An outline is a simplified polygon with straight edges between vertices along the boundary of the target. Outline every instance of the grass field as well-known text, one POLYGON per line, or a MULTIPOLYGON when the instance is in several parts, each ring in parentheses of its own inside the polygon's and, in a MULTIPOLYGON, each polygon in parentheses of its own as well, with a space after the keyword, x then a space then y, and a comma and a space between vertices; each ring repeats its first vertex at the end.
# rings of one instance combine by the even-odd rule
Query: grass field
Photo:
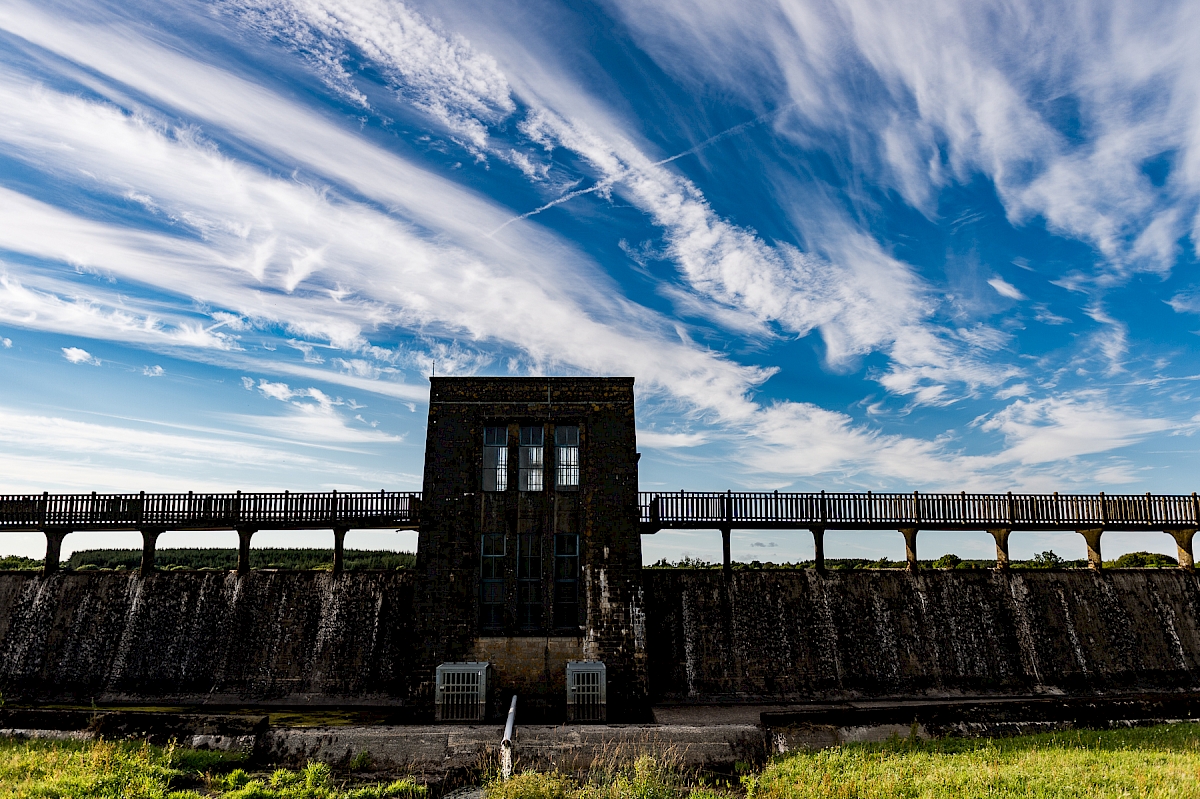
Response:
POLYGON ((1077 731, 1003 739, 947 739, 929 742, 898 740, 876 745, 856 744, 814 752, 801 752, 775 758, 762 771, 746 771, 736 778, 678 774, 646 758, 625 770, 599 770, 582 779, 543 773, 525 773, 505 782, 489 783, 489 799, 713 799, 724 796, 743 796, 747 799, 914 799, 1024 797, 1067 799, 1134 797, 1200 797, 1200 725, 1182 724, 1117 731, 1077 731))
POLYGON ((199 799, 203 797, 242 799, 422 799, 426 789, 409 780, 350 785, 348 774, 338 779, 325 764, 312 763, 300 771, 279 769, 260 774, 247 772, 239 756, 171 747, 162 748, 135 742, 67 742, 31 741, 0 738, 0 795, 14 799, 199 799))
MULTIPOLYGON (((737 775, 685 773, 645 756, 632 765, 595 768, 585 776, 528 771, 505 781, 492 776, 485 784, 488 799, 867 799, 1036 797, 1041 798, 1200 797, 1200 725, 1179 724, 1117 731, 1076 731, 1003 739, 950 739, 927 741, 895 739, 883 744, 855 744, 814 752, 800 752, 776 757, 761 770, 739 768, 737 775)), ((363 775, 335 774, 325 765, 312 763, 303 770, 255 771, 236 756, 132 743, 91 742, 77 743, 0 739, 0 795, 23 799, 77 798, 221 799, 422 799, 426 790, 412 781, 362 782, 363 775)))

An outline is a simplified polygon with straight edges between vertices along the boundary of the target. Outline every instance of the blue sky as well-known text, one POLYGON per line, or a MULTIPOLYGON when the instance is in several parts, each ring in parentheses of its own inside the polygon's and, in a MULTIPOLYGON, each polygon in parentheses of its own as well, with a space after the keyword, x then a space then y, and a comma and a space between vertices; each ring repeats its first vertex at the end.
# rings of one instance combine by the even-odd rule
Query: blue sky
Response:
MULTIPOLYGON (((1200 215, 1200 8, 1189 3, 763 2, 460 3, 363 0, 71 3, 3 1, 0 10, 0 468, 5 492, 419 488, 429 374, 615 374, 637 378, 642 489, 921 490, 1184 492, 1196 491, 1200 309, 1196 241, 1200 215)), ((746 533, 735 538, 735 557, 781 560, 812 553, 807 536, 746 533)), ((715 535, 674 533, 646 539, 647 556, 718 553, 715 535)), ((900 535, 830 536, 830 555, 902 554, 900 535)), ((1049 547, 1078 558, 1082 539, 1029 536, 1012 541, 1016 557, 1049 547)), ((988 540, 929 537, 931 550, 987 555, 988 540)), ((1111 548, 1172 550, 1164 537, 1114 538, 1111 548)), ((38 552, 37 537, 11 536, 4 551, 38 552)), ((66 548, 110 544, 126 538, 75 535, 66 548)), ((357 546, 390 545, 404 536, 362 533, 357 546)))

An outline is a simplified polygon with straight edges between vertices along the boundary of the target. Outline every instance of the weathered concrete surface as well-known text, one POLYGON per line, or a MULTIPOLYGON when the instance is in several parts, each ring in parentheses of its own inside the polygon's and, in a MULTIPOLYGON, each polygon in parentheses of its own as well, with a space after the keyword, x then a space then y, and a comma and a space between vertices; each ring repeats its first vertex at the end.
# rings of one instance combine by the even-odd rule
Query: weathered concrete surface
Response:
POLYGON ((866 697, 1073 694, 1200 688, 1200 577, 1181 570, 1032 571, 926 571, 872 570, 820 573, 811 570, 739 571, 725 579, 719 571, 649 570, 644 572, 651 693, 656 702, 791 702, 866 697))
POLYGON ((411 649, 412 578, 407 572, 347 573, 256 571, 240 576, 225 572, 164 573, 141 577, 134 573, 74 572, 46 576, 25 572, 0 572, 0 689, 10 701, 160 701, 187 704, 404 704, 408 698, 407 666, 411 649))
MULTIPOLYGON (((842 572, 734 571, 727 584, 719 571, 647 570, 642 581, 651 685, 657 703, 802 703, 863 698, 1106 694, 1200 689, 1200 577, 1177 570, 1035 571, 842 572)), ((140 577, 135 573, 81 572, 45 576, 27 572, 0 572, 0 690, 11 701, 152 702, 186 705, 373 705, 413 707, 415 640, 411 573, 258 572, 173 572, 140 577)), ((547 638, 531 638, 511 656, 545 678, 547 638)), ((573 654, 576 638, 549 645, 551 679, 560 680, 561 662, 573 654)), ((478 651, 498 652, 505 640, 483 640, 478 651)))
MULTIPOLYGON (((737 761, 761 762, 767 754, 767 738, 763 728, 754 724, 719 725, 614 725, 518 726, 514 750, 514 769, 558 767, 567 770, 584 770, 601 764, 627 764, 643 753, 685 768, 731 769, 737 761)), ((283 728, 271 729, 260 737, 256 755, 265 760, 300 765, 309 760, 318 760, 345 767, 359 752, 368 752, 374 765, 382 770, 420 774, 439 782, 496 764, 503 726, 409 726, 283 728)))

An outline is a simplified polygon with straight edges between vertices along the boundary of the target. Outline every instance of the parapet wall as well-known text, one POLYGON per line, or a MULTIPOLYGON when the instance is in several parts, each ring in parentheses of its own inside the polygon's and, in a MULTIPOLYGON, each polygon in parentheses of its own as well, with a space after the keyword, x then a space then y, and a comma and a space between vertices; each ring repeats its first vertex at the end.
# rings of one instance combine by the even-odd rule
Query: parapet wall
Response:
POLYGON ((229 704, 404 704, 408 698, 411 651, 412 575, 404 572, 352 573, 255 571, 239 577, 233 572, 164 572, 145 577, 123 572, 0 573, 0 689, 9 701, 146 701, 229 704))
POLYGON ((651 697, 658 702, 761 701, 1050 693, 1076 694, 1200 688, 1200 583, 1195 573, 1169 569, 1090 571, 935 571, 863 570, 820 574, 814 571, 734 571, 727 580, 719 571, 647 570, 642 573, 646 597, 651 697))

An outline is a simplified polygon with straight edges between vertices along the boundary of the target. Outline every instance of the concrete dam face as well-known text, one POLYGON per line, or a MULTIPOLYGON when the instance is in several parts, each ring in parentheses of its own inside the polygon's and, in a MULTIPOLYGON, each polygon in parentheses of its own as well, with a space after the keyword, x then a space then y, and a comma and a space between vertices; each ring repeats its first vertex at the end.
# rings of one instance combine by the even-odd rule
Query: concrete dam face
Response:
MULTIPOLYGON (((650 702, 795 702, 875 697, 1009 696, 1048 693, 1088 695, 1200 689, 1200 585, 1194 573, 1172 570, 983 572, 979 571, 858 571, 820 575, 813 571, 761 571, 645 570, 642 582, 650 702)), ((252 572, 248 574, 168 572, 143 578, 131 573, 89 572, 51 575, 0 573, 0 688, 9 701, 149 701, 193 704, 374 705, 420 708, 430 685, 414 632, 413 573, 252 572)))
POLYGON ((136 573, 82 572, 50 575, 11 572, 0 574, 0 688, 8 700, 37 701, 110 702, 160 700, 183 703, 404 704, 412 675, 412 575, 401 571, 335 576, 327 572, 251 572, 241 576, 231 572, 168 572, 139 577, 136 573))
POLYGON ((376 705, 413 718, 476 720, 503 712, 518 693, 524 713, 548 720, 643 720, 651 703, 780 703, 845 699, 1108 694, 1199 690, 1200 640, 1192 540, 1200 525, 1198 495, 1072 495, 773 492, 639 492, 633 378, 432 378, 431 383, 422 492, 372 491, 0 495, 0 531, 40 530, 48 541, 43 573, 0 572, 0 691, 11 701, 146 702, 187 704, 376 705), (239 547, 236 572, 155 570, 156 539, 167 530, 237 530, 239 547), (261 530, 327 530, 333 531, 332 571, 255 571, 250 568, 251 537, 261 530), (139 572, 57 572, 63 539, 84 530, 138 530, 144 539, 139 572), (823 542, 829 530, 893 530, 904 535, 907 570, 825 571, 823 542), (732 530, 794 530, 814 541, 813 570, 734 570, 729 556, 732 530), (642 569, 642 537, 670 529, 720 531, 724 556, 721 570, 642 569), (416 567, 407 572, 344 571, 344 540, 348 529, 416 529, 416 567), (921 569, 916 547, 920 530, 985 531, 996 540, 996 571, 921 569), (1008 570, 1009 534, 1048 530, 1083 535, 1089 570, 1008 570), (1100 539, 1106 531, 1170 534, 1179 552, 1178 570, 1104 570, 1100 539))
POLYGON ((1062 571, 937 571, 863 570, 820 574, 814 571, 735 571, 727 578, 715 571, 649 570, 645 574, 650 692, 659 701, 690 702, 736 701, 793 702, 878 697, 940 697, 1190 690, 1200 687, 1200 625, 1196 624, 1200 585, 1194 572, 1178 570, 1062 571))

